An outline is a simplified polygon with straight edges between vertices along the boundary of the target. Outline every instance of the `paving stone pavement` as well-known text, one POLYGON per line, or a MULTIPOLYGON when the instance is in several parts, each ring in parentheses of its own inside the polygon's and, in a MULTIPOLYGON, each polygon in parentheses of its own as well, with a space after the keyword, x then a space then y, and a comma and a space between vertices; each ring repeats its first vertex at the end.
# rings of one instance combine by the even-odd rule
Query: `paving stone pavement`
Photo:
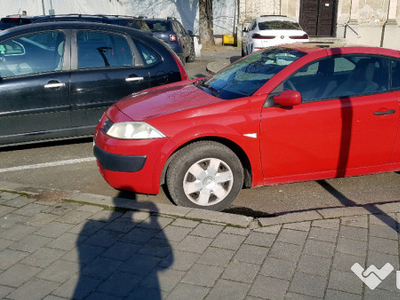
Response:
POLYGON ((49 191, 0 182, 0 298, 7 299, 207 299, 400 299, 400 290, 396 285, 396 271, 400 270, 399 261, 399 234, 400 201, 383 205, 323 210, 299 213, 291 213, 277 217, 257 219, 243 216, 148 203, 138 203, 131 200, 71 192, 49 191), (358 276, 366 281, 365 285, 351 269, 357 262, 361 268, 358 276), (362 271, 373 265, 378 269, 362 271), (371 286, 379 284, 373 291, 367 285, 371 286))

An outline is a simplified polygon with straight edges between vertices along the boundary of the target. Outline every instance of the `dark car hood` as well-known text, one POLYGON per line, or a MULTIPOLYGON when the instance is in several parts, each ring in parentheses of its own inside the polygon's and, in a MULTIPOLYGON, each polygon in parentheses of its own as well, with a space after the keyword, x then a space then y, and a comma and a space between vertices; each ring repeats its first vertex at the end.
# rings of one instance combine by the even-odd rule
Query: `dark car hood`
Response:
POLYGON ((193 82, 186 81, 163 86, 158 88, 146 90, 141 92, 135 93, 130 96, 124 98, 116 103, 117 108, 121 110, 126 115, 133 120, 142 121, 176 112, 199 107, 224 101, 207 93, 195 86, 193 82))

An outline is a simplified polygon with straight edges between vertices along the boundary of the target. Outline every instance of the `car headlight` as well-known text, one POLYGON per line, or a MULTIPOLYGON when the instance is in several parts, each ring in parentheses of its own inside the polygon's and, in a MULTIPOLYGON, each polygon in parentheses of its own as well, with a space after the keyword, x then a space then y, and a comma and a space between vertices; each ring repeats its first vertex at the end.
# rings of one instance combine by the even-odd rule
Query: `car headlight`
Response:
POLYGON ((115 138, 122 139, 151 139, 162 138, 166 136, 152 126, 144 122, 122 122, 120 123, 114 123, 106 133, 108 135, 115 138))

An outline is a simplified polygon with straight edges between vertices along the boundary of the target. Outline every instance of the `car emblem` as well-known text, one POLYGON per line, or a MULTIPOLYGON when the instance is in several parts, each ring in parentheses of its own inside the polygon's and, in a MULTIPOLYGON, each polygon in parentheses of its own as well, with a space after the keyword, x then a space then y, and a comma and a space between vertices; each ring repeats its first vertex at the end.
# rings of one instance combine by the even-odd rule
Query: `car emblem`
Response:
POLYGON ((284 39, 284 36, 282 34, 281 39, 284 39))

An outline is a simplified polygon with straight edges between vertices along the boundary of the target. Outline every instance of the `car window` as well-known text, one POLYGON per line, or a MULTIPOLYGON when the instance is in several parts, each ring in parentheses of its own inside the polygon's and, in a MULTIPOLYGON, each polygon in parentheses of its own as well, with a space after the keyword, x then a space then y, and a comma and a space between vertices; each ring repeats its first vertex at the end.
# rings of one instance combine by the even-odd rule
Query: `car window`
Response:
POLYGON ((181 29, 178 24, 177 22, 172 22, 173 31, 178 34, 181 34, 182 33, 181 29))
POLYGON ((171 25, 169 21, 165 21, 159 20, 161 21, 151 20, 146 20, 146 22, 148 25, 151 31, 160 32, 171 31, 171 25))
POLYGON ((133 56, 128 42, 124 37, 120 35, 101 32, 89 31, 82 31, 77 34, 78 54, 78 68, 99 68, 116 67, 133 66, 133 56))
POLYGON ((65 37, 64 33, 57 31, 52 31, 38 34, 27 35, 6 41, 0 44, 0 77, 4 78, 16 76, 50 72, 61 70, 62 66, 62 60, 64 51, 65 37))
POLYGON ((392 73, 391 80, 391 87, 396 90, 400 89, 400 60, 398 59, 393 59, 391 62, 391 75, 392 73))
POLYGON ((262 22, 259 22, 259 26, 258 24, 260 30, 271 30, 276 29, 293 30, 302 30, 299 24, 295 22, 285 21, 266 21, 262 22))
POLYGON ((251 31, 255 29, 257 24, 256 20, 255 22, 254 20, 249 27, 249 31, 251 31))
POLYGON ((344 55, 342 56, 334 56, 322 59, 316 62, 311 63, 301 68, 284 82, 284 89, 292 89, 300 92, 302 97, 302 102, 311 102, 320 100, 362 95, 389 90, 389 63, 388 59, 378 56, 364 55, 344 55))
POLYGON ((177 26, 182 34, 186 34, 187 33, 185 29, 182 24, 178 23, 180 22, 175 22, 177 23, 177 26))
POLYGON ((259 51, 240 60, 227 67, 209 79, 201 83, 200 88, 209 93, 224 99, 233 99, 250 96, 255 92, 277 73, 296 60, 305 55, 305 53, 297 50, 281 48, 272 48, 268 50, 259 51))
POLYGON ((136 46, 138 50, 139 51, 145 65, 152 65, 156 63, 161 61, 161 59, 160 57, 154 50, 140 42, 136 42, 136 46))

